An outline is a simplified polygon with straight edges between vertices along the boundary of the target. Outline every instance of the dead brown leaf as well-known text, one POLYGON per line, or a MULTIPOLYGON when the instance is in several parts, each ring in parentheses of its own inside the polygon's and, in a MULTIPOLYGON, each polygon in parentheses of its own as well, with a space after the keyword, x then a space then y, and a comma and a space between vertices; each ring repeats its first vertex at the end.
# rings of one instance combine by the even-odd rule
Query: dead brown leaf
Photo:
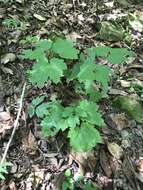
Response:
POLYGON ((79 167, 79 170, 80 174, 85 175, 86 172, 93 172, 94 169, 96 164, 96 158, 94 154, 94 151, 89 151, 87 152, 72 152, 70 156, 69 163, 70 164, 71 164, 73 160, 78 163, 79 167))
POLYGON ((30 153, 31 154, 35 154, 36 151, 38 146, 37 147, 37 142, 35 138, 35 137, 31 131, 32 130, 30 130, 28 135, 23 137, 22 140, 23 147, 24 151, 30 153))
POLYGON ((76 39, 81 39, 82 37, 78 34, 75 32, 73 32, 71 33, 67 35, 66 34, 66 38, 75 42, 78 40, 76 39))
POLYGON ((122 114, 116 114, 113 116, 112 117, 113 122, 115 123, 119 131, 123 130, 125 128, 129 127, 129 124, 127 119, 124 113, 120 113, 122 114))
POLYGON ((119 159, 123 156, 123 149, 121 148, 122 147, 117 144, 113 142, 114 143, 108 143, 108 145, 107 146, 109 151, 114 158, 119 159))
POLYGON ((104 149, 101 149, 100 154, 100 162, 101 166, 105 173, 107 177, 111 177, 112 173, 112 170, 110 164, 110 160, 109 162, 110 158, 110 157, 108 153, 106 153, 104 149))
POLYGON ((143 172, 143 158, 141 157, 138 161, 137 163, 138 169, 140 172, 143 172))
POLYGON ((0 112, 0 135, 2 133, 4 135, 6 130, 11 129, 13 126, 13 120, 11 116, 10 117, 10 113, 6 112, 0 112))
POLYGON ((12 181, 9 185, 9 189, 12 190, 17 190, 17 188, 14 181, 12 181))

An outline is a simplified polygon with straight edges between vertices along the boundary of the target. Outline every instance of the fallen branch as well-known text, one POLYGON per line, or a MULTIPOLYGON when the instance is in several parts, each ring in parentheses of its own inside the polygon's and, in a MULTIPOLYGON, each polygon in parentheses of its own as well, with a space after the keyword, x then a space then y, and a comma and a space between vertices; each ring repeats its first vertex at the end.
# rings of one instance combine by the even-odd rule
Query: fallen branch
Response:
POLYGON ((16 119, 13 125, 13 130, 11 134, 10 138, 8 142, 5 150, 0 164, 3 164, 6 158, 9 148, 14 136, 16 129, 18 125, 18 123, 20 116, 22 108, 24 95, 26 87, 26 83, 24 83, 22 93, 21 95, 19 108, 16 119))

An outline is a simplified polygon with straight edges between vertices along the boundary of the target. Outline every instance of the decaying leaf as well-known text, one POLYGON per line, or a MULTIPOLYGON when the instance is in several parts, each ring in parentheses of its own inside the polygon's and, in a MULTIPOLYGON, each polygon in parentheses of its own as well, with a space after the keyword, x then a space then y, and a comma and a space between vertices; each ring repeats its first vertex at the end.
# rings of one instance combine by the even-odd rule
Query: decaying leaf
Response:
POLYGON ((112 116, 112 119, 115 123, 119 131, 120 131, 125 128, 128 127, 129 127, 129 123, 126 116, 125 117, 125 113, 120 113, 122 114, 114 114, 116 115, 112 116))
POLYGON ((141 172, 143 172, 143 157, 141 157, 137 162, 138 170, 141 172))
POLYGON ((114 143, 108 143, 108 149, 111 154, 114 158, 119 159, 123 156, 123 149, 117 144, 113 142, 114 143))
POLYGON ((93 172, 94 169, 96 164, 96 160, 97 160, 94 154, 94 153, 93 149, 92 151, 84 152, 78 152, 72 151, 69 158, 69 165, 71 165, 74 159, 74 161, 76 161, 79 167, 79 173, 83 176, 84 176, 86 172, 93 172))
POLYGON ((71 41, 75 42, 77 41, 77 39, 81 39, 82 37, 78 34, 75 32, 73 32, 67 35, 66 34, 66 38, 69 40, 73 40, 71 41))
POLYGON ((11 53, 6 53, 8 54, 3 55, 1 61, 1 63, 5 64, 9 62, 14 62, 16 58, 15 54, 11 53))
POLYGON ((10 113, 6 112, 0 112, 0 134, 3 133, 1 134, 5 134, 5 131, 13 127, 13 120, 11 116, 10 117, 10 113))
POLYGON ((131 82, 126 80, 121 80, 119 81, 122 87, 127 88, 131 86, 131 82))
POLYGON ((44 17, 40 15, 35 13, 33 16, 37 19, 41 21, 45 21, 47 19, 45 18, 44 17))
POLYGON ((108 152, 106 153, 104 149, 101 149, 100 154, 100 164, 105 173, 107 177, 111 177, 112 173, 112 168, 111 168, 109 160, 110 160, 109 153, 108 152))
POLYGON ((30 131, 28 135, 23 137, 22 142, 24 151, 30 153, 31 154, 35 154, 36 149, 37 151, 38 145, 37 147, 37 142, 32 132, 30 131))

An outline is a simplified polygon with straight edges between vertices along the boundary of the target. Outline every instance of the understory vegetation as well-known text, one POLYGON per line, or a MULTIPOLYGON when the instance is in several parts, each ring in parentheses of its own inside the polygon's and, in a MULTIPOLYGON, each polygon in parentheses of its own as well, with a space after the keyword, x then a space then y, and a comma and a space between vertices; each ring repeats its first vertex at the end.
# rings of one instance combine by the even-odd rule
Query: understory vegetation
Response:
POLYGON ((143 185, 143 54, 143 0, 138 1, 118 0, 91 0, 87 1, 73 0, 57 0, 51 1, 39 0, 0 0, 0 18, 1 22, 0 29, 0 56, 1 60, 0 65, 0 189, 5 190, 100 190, 142 190, 143 185))

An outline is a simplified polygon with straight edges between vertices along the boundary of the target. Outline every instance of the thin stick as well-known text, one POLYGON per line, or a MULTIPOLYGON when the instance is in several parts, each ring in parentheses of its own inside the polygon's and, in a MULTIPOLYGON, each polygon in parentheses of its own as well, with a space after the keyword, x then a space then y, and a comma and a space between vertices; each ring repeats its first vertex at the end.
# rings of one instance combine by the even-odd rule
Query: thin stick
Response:
POLYGON ((11 136, 8 142, 2 158, 1 163, 2 164, 3 164, 6 158, 9 148, 14 136, 16 129, 18 125, 18 123, 20 116, 22 108, 24 95, 26 87, 26 83, 24 83, 22 93, 21 95, 19 108, 16 119, 13 125, 13 130, 11 134, 11 136))

